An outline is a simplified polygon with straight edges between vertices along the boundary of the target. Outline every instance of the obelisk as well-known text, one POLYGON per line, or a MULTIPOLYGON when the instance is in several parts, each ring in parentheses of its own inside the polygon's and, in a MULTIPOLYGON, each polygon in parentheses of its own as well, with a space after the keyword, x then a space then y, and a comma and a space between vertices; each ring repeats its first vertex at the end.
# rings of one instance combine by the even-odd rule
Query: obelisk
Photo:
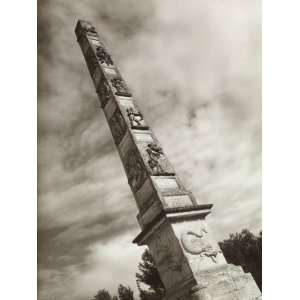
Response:
POLYGON ((191 299, 206 300, 240 300, 261 299, 261 293, 251 275, 243 272, 242 268, 227 263, 218 245, 212 236, 204 218, 211 212, 212 204, 199 204, 191 192, 184 187, 165 154, 157 138, 154 134, 121 75, 116 65, 92 24, 86 21, 79 20, 76 26, 75 32, 81 48, 102 107, 128 178, 128 182, 133 194, 139 211, 137 218, 142 231, 133 241, 139 245, 147 245, 153 257, 166 290, 165 300, 187 300, 191 299))

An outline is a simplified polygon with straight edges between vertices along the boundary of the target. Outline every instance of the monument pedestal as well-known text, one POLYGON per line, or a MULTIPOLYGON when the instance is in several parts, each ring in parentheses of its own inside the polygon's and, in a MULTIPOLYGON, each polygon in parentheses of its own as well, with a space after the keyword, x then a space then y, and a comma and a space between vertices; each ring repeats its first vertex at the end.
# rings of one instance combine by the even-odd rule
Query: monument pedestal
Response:
POLYGON ((218 245, 214 240, 209 231, 205 218, 210 213, 210 209, 206 206, 199 206, 198 209, 190 210, 182 208, 172 212, 166 212, 159 218, 150 223, 134 241, 140 245, 147 244, 156 264, 162 280, 166 289, 166 294, 164 300, 247 300, 261 299, 261 293, 252 277, 250 273, 245 273, 241 267, 232 265, 227 263, 218 245))

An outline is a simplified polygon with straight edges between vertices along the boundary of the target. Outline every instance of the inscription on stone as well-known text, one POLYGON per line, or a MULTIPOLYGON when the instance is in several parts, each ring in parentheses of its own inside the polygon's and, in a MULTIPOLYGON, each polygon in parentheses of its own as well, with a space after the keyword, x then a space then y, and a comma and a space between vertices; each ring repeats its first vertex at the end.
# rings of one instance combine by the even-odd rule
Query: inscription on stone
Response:
POLYGON ((120 96, 124 96, 131 97, 131 93, 129 92, 128 88, 125 83, 121 78, 114 78, 110 80, 112 81, 111 82, 116 91, 115 94, 120 96))
POLYGON ((126 97, 117 96, 119 97, 117 98, 120 104, 125 107, 134 107, 134 104, 130 98, 126 97))
POLYGON ((180 207, 189 206, 193 204, 191 198, 187 195, 176 195, 174 196, 164 196, 164 199, 168 207, 172 208, 176 207, 180 207))
POLYGON ((117 74, 115 70, 115 69, 110 68, 106 68, 104 67, 103 69, 105 73, 110 74, 108 75, 113 75, 113 76, 117 74))
POLYGON ((134 135, 137 141, 140 142, 152 142, 153 140, 152 136, 150 135, 152 134, 146 133, 135 133, 134 135))
POLYGON ((119 110, 120 109, 116 109, 114 113, 111 118, 110 117, 109 123, 115 142, 118 145, 120 143, 124 136, 126 132, 126 124, 119 110))
POLYGON ((158 178, 154 180, 159 189, 163 189, 161 190, 168 189, 178 189, 179 187, 177 183, 176 179, 170 178, 158 178))

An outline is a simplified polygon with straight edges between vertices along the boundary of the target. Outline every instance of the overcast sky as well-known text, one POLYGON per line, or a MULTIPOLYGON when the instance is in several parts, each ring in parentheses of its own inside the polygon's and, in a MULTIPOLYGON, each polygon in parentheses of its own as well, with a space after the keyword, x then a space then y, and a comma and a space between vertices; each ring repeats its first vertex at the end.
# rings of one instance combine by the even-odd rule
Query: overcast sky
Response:
POLYGON ((135 288, 135 273, 143 249, 131 243, 140 231, 136 218, 137 209, 122 166, 113 142, 74 32, 77 19, 85 19, 92 22, 105 42, 164 149, 186 187, 193 191, 199 203, 214 203, 213 213, 208 220, 217 240, 225 239, 228 234, 246 228, 258 232, 261 227, 261 138, 260 1, 254 0, 163 0, 115 0, 111 1, 89 0, 39 0, 38 23, 39 44, 38 55, 39 78, 38 89, 38 160, 39 300, 87 300, 103 287, 115 293, 118 283, 127 284, 135 288))

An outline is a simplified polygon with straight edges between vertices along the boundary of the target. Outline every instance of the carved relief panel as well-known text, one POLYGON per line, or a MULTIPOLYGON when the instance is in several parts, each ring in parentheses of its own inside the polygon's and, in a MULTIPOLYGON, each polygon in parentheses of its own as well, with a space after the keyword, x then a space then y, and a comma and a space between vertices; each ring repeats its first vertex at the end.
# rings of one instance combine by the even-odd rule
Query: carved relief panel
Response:
POLYGON ((219 253, 223 253, 221 251, 218 247, 214 247, 205 236, 209 233, 203 228, 201 228, 201 229, 197 231, 191 230, 187 230, 181 234, 181 242, 185 251, 193 255, 200 255, 198 256, 202 258, 205 257, 209 258, 215 263, 217 263, 217 257, 219 253))
POLYGON ((130 97, 132 96, 126 84, 122 78, 120 77, 116 77, 111 79, 111 83, 114 88, 114 91, 115 95, 121 96, 130 97))
POLYGON ((165 156, 162 149, 156 142, 152 142, 143 147, 143 154, 144 158, 147 163, 147 167, 150 172, 151 175, 161 176, 166 175, 173 175, 175 174, 174 170, 169 162, 165 156))
POLYGON ((117 145, 121 142, 126 132, 127 128, 126 123, 119 109, 117 108, 113 114, 109 121, 109 125, 116 144, 117 145))
POLYGON ((96 54, 97 58, 101 64, 105 63, 108 66, 113 65, 113 62, 110 55, 107 52, 105 48, 101 46, 97 46, 96 50, 96 54))
POLYGON ((87 51, 85 55, 86 62, 90 73, 92 77, 93 77, 95 70, 98 66, 98 62, 95 56, 93 49, 90 47, 87 51))
POLYGON ((149 129, 149 126, 147 126, 142 114, 139 110, 134 107, 130 107, 126 109, 127 115, 132 129, 149 129))
POLYGON ((128 151, 128 152, 125 159, 125 167, 127 174, 128 177, 128 181, 134 192, 138 191, 141 187, 147 178, 147 173, 140 155, 137 150, 132 149, 128 151))
POLYGON ((82 30, 86 33, 90 33, 97 34, 95 27, 90 24, 89 22, 81 20, 80 23, 82 30))
POLYGON ((171 228, 169 224, 166 224, 158 231, 154 234, 152 239, 149 244, 150 251, 153 257, 160 274, 163 282, 166 288, 171 288, 176 286, 176 284, 181 283, 191 275, 189 267, 186 259, 180 246, 178 241, 174 235, 171 228))
POLYGON ((212 239, 206 224, 205 220, 194 220, 184 221, 173 224, 175 233, 181 244, 185 254, 189 261, 192 270, 196 273, 218 264, 226 263, 223 255, 217 243, 212 239))
POLYGON ((107 80, 102 80, 100 84, 99 85, 97 92, 103 109, 105 107, 107 103, 112 97, 111 91, 109 86, 106 81, 107 80))

